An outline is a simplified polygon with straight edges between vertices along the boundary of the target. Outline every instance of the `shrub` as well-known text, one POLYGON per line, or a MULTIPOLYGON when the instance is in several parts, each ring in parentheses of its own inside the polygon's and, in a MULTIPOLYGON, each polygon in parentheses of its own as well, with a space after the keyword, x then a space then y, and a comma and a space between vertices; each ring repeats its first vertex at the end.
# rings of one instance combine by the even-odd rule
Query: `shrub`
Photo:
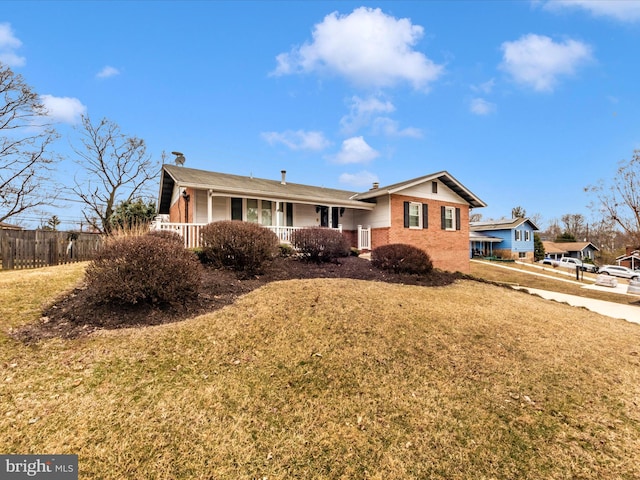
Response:
POLYGON ((201 266, 196 256, 187 250, 174 239, 153 234, 138 236, 111 237, 104 246, 87 268, 85 276, 88 294, 91 300, 98 304, 121 303, 132 305, 143 303, 152 304, 170 304, 183 302, 191 296, 197 294, 200 284, 201 266))
POLYGON ((179 246, 184 247, 184 240, 182 236, 175 231, 169 230, 151 230, 146 234, 153 238, 157 238, 166 240, 177 243, 179 246))
POLYGON ((207 224, 201 231, 203 258, 205 263, 209 263, 219 268, 224 267, 250 274, 258 272, 266 262, 274 258, 278 253, 279 240, 275 233, 255 223, 234 220, 232 221, 220 221, 207 224))
POLYGON ((319 227, 312 227, 296 230, 292 233, 291 242, 303 259, 316 262, 329 262, 334 261, 338 258, 350 255, 350 244, 342 233, 337 230, 319 227))
POLYGON ((433 268, 432 262, 428 254, 424 251, 414 246, 406 244, 390 244, 378 247, 373 250, 371 256, 372 265, 377 268, 397 273, 420 274, 427 274, 431 272, 433 268))
POLYGON ((282 257, 290 257, 294 255, 295 251, 293 247, 289 244, 281 244, 279 245, 280 255, 282 257))

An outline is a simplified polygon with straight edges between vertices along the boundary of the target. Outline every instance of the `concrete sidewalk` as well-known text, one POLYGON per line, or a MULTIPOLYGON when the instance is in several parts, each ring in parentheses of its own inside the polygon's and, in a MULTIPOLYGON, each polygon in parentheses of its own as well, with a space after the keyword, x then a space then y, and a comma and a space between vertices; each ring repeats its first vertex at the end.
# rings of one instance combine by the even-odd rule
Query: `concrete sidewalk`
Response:
MULTIPOLYGON (((617 319, 621 319, 640 324, 640 302, 638 305, 628 305, 587 298, 579 296, 537 289, 517 286, 512 288, 522 290, 526 290, 532 294, 536 294, 545 299, 566 303, 572 306, 582 307, 594 312, 617 319)), ((578 285, 586 289, 599 290, 623 295, 636 298, 640 301, 640 297, 626 294, 628 285, 623 282, 619 283, 617 287, 605 287, 594 285, 586 285, 569 278, 563 279, 541 273, 532 272, 502 264, 489 264, 492 266, 548 278, 578 285)), ((533 266, 529 264, 522 264, 528 266, 533 266)), ((538 268, 542 268, 536 265, 532 265, 538 268)), ((568 278, 572 274, 567 274, 568 278)))
POLYGON ((594 312, 617 319, 621 319, 640 324, 640 305, 627 305, 593 299, 572 295, 525 287, 512 287, 521 290, 525 290, 532 294, 536 294, 545 299, 563 302, 576 307, 583 307, 594 312))

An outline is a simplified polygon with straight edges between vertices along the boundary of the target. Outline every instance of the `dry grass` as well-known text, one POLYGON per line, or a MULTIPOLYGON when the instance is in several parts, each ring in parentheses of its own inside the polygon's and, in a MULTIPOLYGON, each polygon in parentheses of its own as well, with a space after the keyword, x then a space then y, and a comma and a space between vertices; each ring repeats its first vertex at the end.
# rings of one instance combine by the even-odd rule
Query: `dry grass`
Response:
MULTIPOLYGON (((640 424, 640 326, 497 287, 466 281, 446 287, 428 288, 349 280, 325 279, 273 283, 242 298, 234 305, 195 319, 165 326, 105 332, 74 341, 53 340, 27 347, 5 338, 0 346, 0 451, 7 453, 78 453, 81 478, 210 479, 360 478, 387 479, 639 478, 640 424)), ((69 286, 81 273, 72 267, 57 267, 54 277, 68 280, 44 282, 30 272, 10 278, 0 273, 0 330, 37 318, 37 304, 69 286), (21 302, 19 292, 7 293, 15 283, 29 292, 23 308, 5 301, 21 302)))
MULTIPOLYGON (((637 304, 640 298, 636 296, 626 295, 604 291, 586 289, 582 286, 594 285, 597 275, 584 272, 580 282, 576 281, 575 275, 566 269, 547 266, 543 268, 519 263, 507 263, 503 264, 487 261, 473 261, 471 265, 471 274, 476 277, 482 278, 487 280, 558 292, 601 300, 624 304, 637 304), (510 268, 501 268, 506 266, 510 268)), ((617 278, 619 284, 627 284, 627 279, 617 278)))

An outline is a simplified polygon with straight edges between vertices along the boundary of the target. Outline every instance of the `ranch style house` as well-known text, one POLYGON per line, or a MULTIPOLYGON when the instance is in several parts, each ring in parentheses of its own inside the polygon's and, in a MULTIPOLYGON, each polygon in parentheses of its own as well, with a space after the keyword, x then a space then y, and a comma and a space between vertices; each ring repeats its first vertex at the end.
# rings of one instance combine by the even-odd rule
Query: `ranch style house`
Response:
POLYGON ((487 205, 445 170, 383 187, 376 183, 366 192, 357 192, 291 183, 286 180, 286 171, 282 171, 279 181, 195 169, 165 164, 161 171, 158 211, 159 215, 154 228, 173 230, 181 234, 187 247, 198 247, 200 240, 199 229, 209 223, 221 220, 239 220, 258 223, 274 232, 283 243, 289 242, 292 230, 308 227, 324 227, 338 229, 349 238, 352 246, 367 251, 386 244, 407 243, 422 249, 429 254, 436 268, 467 273, 470 269, 469 232, 469 211, 487 205))

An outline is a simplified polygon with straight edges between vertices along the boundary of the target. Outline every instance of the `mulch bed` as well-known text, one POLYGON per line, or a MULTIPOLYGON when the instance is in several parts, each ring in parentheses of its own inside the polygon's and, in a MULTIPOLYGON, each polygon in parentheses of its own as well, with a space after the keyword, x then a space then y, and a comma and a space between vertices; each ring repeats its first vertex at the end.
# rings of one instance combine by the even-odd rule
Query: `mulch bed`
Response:
POLYGON ((278 257, 267 266, 262 274, 246 278, 233 271, 205 268, 199 295, 180 305, 96 305, 87 300, 84 289, 80 286, 58 299, 52 304, 45 308, 39 321, 13 330, 11 336, 26 343, 31 343, 48 338, 75 338, 87 335, 97 330, 157 325, 179 321, 219 309, 234 302, 238 297, 273 281, 296 279, 329 278, 344 278, 416 285, 429 287, 449 285, 456 280, 469 277, 460 273, 443 272, 435 269, 428 275, 423 276, 392 273, 373 268, 370 261, 356 257, 346 257, 335 263, 316 264, 301 261, 293 257, 278 257))

